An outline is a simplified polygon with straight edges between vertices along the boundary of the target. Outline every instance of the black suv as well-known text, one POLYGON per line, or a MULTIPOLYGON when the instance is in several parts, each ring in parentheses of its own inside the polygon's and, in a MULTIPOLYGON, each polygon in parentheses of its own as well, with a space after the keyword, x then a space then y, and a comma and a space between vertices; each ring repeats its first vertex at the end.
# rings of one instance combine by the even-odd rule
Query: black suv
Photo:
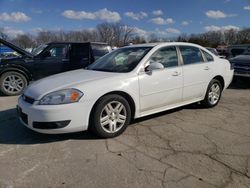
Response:
POLYGON ((36 48, 30 53, 0 38, 0 92, 6 95, 17 95, 21 93, 31 80, 32 81, 37 80, 47 76, 63 72, 82 68, 86 67, 102 56, 110 52, 110 48, 107 44, 103 43, 96 43, 88 42, 84 43, 68 42, 54 42, 42 45, 36 48), (5 50, 1 54, 1 47, 5 50))

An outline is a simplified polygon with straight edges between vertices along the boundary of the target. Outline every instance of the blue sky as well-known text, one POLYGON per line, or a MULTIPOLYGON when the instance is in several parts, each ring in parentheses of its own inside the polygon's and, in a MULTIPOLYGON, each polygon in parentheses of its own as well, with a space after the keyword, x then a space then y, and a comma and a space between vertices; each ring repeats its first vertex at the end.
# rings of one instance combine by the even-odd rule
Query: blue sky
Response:
POLYGON ((224 30, 232 28, 239 29, 246 27, 250 27, 250 0, 156 0, 152 1, 146 0, 110 0, 108 1, 102 0, 26 0, 0 0, 0 27, 13 36, 27 32, 32 33, 42 30, 70 30, 89 29, 93 28, 98 24, 104 22, 121 22, 135 28, 140 33, 145 35, 153 33, 165 36, 176 36, 182 33, 200 33, 202 32, 221 29, 224 30))

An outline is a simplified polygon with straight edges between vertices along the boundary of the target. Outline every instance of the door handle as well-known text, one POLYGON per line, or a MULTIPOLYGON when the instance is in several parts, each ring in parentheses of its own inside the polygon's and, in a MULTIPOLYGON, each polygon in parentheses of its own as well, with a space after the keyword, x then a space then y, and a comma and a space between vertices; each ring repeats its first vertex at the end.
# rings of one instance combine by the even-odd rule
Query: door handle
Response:
POLYGON ((180 72, 176 71, 175 70, 172 74, 172 76, 179 76, 180 74, 180 72))
POLYGON ((203 69, 205 70, 209 70, 211 69, 207 66, 203 69))

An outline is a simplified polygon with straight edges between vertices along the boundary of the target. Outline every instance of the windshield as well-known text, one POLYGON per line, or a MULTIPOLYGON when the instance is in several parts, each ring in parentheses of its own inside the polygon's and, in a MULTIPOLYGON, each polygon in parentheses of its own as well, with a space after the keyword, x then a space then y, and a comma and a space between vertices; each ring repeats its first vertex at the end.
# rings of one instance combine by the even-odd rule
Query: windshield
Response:
POLYGON ((123 73, 132 71, 138 64, 141 60, 152 48, 153 47, 129 47, 127 48, 121 48, 114 51, 106 55, 99 59, 93 64, 88 67, 89 70, 103 71, 108 72, 116 72, 123 73))
POLYGON ((37 47, 32 50, 32 54, 36 56, 37 55, 43 51, 48 45, 43 44, 37 47))

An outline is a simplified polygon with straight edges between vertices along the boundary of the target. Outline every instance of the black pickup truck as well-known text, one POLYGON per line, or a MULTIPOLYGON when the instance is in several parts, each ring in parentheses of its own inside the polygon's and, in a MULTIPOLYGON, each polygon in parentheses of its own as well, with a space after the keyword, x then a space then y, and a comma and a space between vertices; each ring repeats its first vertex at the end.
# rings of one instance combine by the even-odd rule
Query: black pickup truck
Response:
POLYGON ((38 46, 30 53, 0 38, 0 92, 5 95, 16 95, 20 94, 29 83, 31 81, 37 80, 51 75, 63 72, 86 67, 92 63, 100 57, 110 52, 110 48, 107 44, 103 43, 96 43, 88 42, 84 43, 70 42, 54 42, 38 46), (1 47, 5 47, 5 52, 1 52, 1 47), (10 49, 7 53, 6 49, 10 49))

